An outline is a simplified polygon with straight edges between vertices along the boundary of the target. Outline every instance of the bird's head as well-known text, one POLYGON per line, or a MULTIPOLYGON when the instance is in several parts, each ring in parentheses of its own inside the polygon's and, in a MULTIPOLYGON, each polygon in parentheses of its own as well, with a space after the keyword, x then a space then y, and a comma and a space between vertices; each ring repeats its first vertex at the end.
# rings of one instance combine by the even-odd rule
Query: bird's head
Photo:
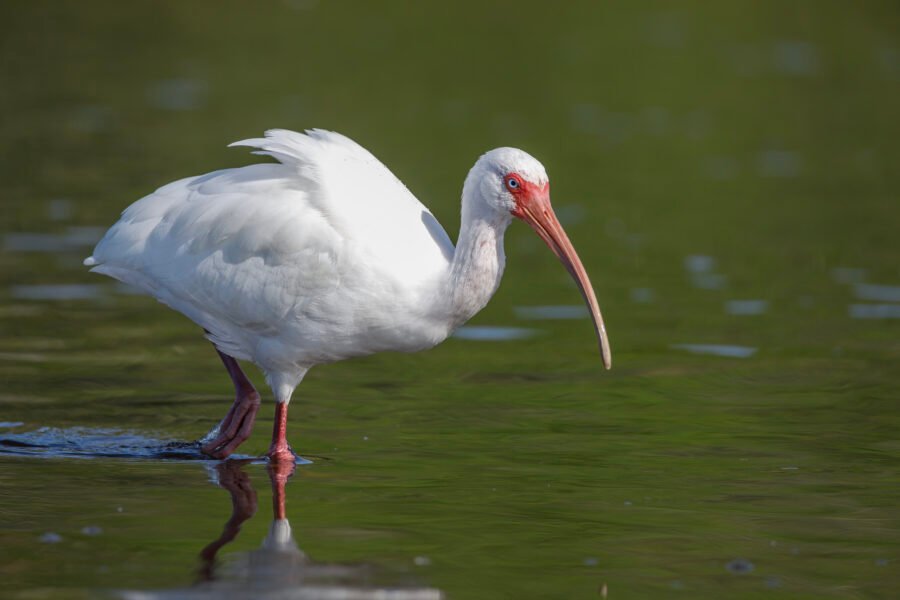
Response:
POLYGON ((573 246, 554 213, 550 200, 550 185, 544 166, 536 159, 524 151, 513 148, 497 148, 486 153, 476 163, 466 181, 466 186, 477 186, 477 194, 489 208, 499 214, 510 215, 526 222, 547 245, 562 263, 578 285, 591 314, 599 344, 602 359, 607 370, 611 367, 611 354, 605 327, 596 297, 587 274, 573 246))

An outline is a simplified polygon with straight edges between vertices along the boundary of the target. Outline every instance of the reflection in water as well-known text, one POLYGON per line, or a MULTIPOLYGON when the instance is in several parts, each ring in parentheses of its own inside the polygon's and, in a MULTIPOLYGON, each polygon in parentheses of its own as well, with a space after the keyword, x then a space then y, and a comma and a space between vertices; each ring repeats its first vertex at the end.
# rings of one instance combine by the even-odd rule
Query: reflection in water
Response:
POLYGON ((813 76, 819 73, 820 67, 819 51, 816 46, 808 42, 796 40, 781 40, 774 43, 774 63, 778 72, 790 76, 813 76))
POLYGON ((725 303, 725 312, 732 315, 760 315, 765 313, 768 309, 768 302, 765 300, 753 299, 755 300, 730 300, 725 303))
POLYGON ((850 304, 848 311, 850 317, 856 319, 895 319, 900 318, 900 304, 850 304))
POLYGON ((206 103, 208 88, 206 81, 198 79, 186 78, 176 78, 157 82, 147 89, 147 103, 156 108, 174 111, 189 111, 199 109, 206 103))
POLYGON ((684 262, 684 266, 687 271, 691 273, 703 273, 712 272, 715 264, 715 260, 713 257, 705 255, 690 255, 685 257, 684 262))
POLYGON ((91 300, 99 298, 103 295, 103 286, 95 284, 42 284, 40 285, 12 285, 9 292, 11 297, 20 300, 56 300, 60 301, 73 300, 91 300))
POLYGON ((772 149, 761 152, 758 158, 758 169, 761 177, 772 178, 791 178, 799 175, 803 164, 801 159, 796 153, 784 150, 776 149, 772 149))
POLYGON ((684 262, 684 268, 689 274, 691 282, 694 286, 700 289, 705 289, 714 290, 723 288, 728 280, 724 275, 714 272, 715 262, 715 258, 707 255, 690 255, 685 257, 684 262))
POLYGON ((632 302, 643 304, 648 304, 654 302, 655 298, 655 293, 653 289, 644 287, 639 287, 637 288, 632 288, 629 293, 632 302))
POLYGON ((178 599, 286 598, 312 600, 328 599, 355 600, 375 599, 384 600, 437 600, 444 597, 438 589, 418 587, 382 587, 368 581, 373 575, 372 569, 364 565, 321 564, 310 559, 296 544, 285 510, 286 484, 296 468, 294 464, 270 463, 267 468, 272 488, 273 504, 273 519, 266 536, 257 550, 232 555, 224 562, 217 561, 219 551, 237 537, 244 523, 255 515, 258 505, 257 495, 244 468, 255 461, 230 459, 215 465, 215 482, 231 494, 232 512, 220 535, 201 550, 197 582, 190 588, 146 591, 123 591, 119 595, 127 600, 178 599))
POLYGON ((514 307, 514 311, 517 318, 525 320, 552 320, 585 319, 591 317, 584 305, 544 305, 542 306, 518 306, 514 307))
POLYGON ((758 348, 734 345, 706 344, 689 344, 683 343, 681 344, 672 344, 671 347, 675 349, 685 350, 695 354, 707 354, 726 357, 741 358, 747 358, 754 355, 758 348))
POLYGON ((454 332, 453 337, 460 339, 482 341, 504 341, 529 338, 533 336, 537 331, 527 328, 492 326, 462 326, 454 332))
MULTIPOLYGON (((17 252, 65 253, 80 251, 95 245, 101 238, 106 229, 100 227, 70 226, 61 234, 37 232, 16 232, 6 233, 3 238, 4 249, 9 252, 17 252)), ((63 200, 52 201, 48 208, 49 217, 54 220, 62 220, 67 218, 67 211, 71 211, 71 204, 63 200)))
POLYGON ((900 302, 900 286, 857 283, 854 287, 854 292, 857 298, 864 300, 887 302, 900 302))
POLYGON ((845 284, 859 283, 865 280, 866 271, 860 268, 842 267, 837 267, 832 269, 831 274, 835 282, 845 284))

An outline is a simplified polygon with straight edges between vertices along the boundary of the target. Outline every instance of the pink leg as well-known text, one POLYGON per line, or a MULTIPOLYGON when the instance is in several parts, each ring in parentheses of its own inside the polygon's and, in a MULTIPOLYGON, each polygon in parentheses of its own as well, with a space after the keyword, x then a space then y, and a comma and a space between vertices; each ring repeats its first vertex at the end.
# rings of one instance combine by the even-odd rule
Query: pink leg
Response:
POLYGON ((296 457, 289 445, 286 439, 288 404, 285 402, 276 402, 276 411, 273 429, 272 441, 267 455, 272 462, 287 462, 291 464, 295 463, 296 457))
POLYGON ((260 396, 244 373, 235 359, 217 350, 219 355, 235 386, 236 398, 231 408, 222 421, 207 434, 201 441, 201 451, 214 458, 221 459, 227 457, 242 443, 249 438, 261 402, 260 396))

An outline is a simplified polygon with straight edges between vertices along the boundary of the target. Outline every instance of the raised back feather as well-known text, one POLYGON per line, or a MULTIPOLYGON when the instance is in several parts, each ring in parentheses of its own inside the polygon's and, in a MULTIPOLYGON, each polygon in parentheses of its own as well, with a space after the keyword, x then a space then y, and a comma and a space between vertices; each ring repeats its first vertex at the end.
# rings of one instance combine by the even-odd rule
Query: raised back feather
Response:
POLYGON ((360 157, 366 157, 368 160, 378 162, 376 158, 364 148, 349 138, 338 133, 320 129, 314 129, 306 130, 304 134, 284 129, 271 129, 266 131, 263 138, 252 138, 231 143, 228 147, 238 147, 243 146, 257 148, 252 154, 272 156, 283 164, 301 168, 314 166, 317 160, 317 154, 323 151, 328 145, 341 146, 360 157))
POLYGON ((364 148, 349 138, 334 132, 318 129, 309 130, 304 134, 282 129, 265 131, 265 137, 234 142, 229 146, 249 146, 257 149, 253 153, 272 156, 309 184, 304 186, 310 204, 316 207, 347 240, 363 248, 385 268, 395 270, 398 276, 406 280, 431 277, 436 266, 452 260, 454 247, 446 233, 432 214, 385 165, 364 148))

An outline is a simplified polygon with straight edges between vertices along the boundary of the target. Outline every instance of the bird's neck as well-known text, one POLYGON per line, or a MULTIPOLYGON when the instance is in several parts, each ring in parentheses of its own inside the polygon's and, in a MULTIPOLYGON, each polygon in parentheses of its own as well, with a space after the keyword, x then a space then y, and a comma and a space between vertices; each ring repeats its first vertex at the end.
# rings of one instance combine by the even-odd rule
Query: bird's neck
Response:
POLYGON ((493 211, 482 211, 472 210, 464 203, 460 232, 449 274, 446 297, 451 325, 454 330, 467 321, 485 306, 499 286, 505 264, 505 255, 503 246, 504 234, 511 221, 510 215, 493 211))

